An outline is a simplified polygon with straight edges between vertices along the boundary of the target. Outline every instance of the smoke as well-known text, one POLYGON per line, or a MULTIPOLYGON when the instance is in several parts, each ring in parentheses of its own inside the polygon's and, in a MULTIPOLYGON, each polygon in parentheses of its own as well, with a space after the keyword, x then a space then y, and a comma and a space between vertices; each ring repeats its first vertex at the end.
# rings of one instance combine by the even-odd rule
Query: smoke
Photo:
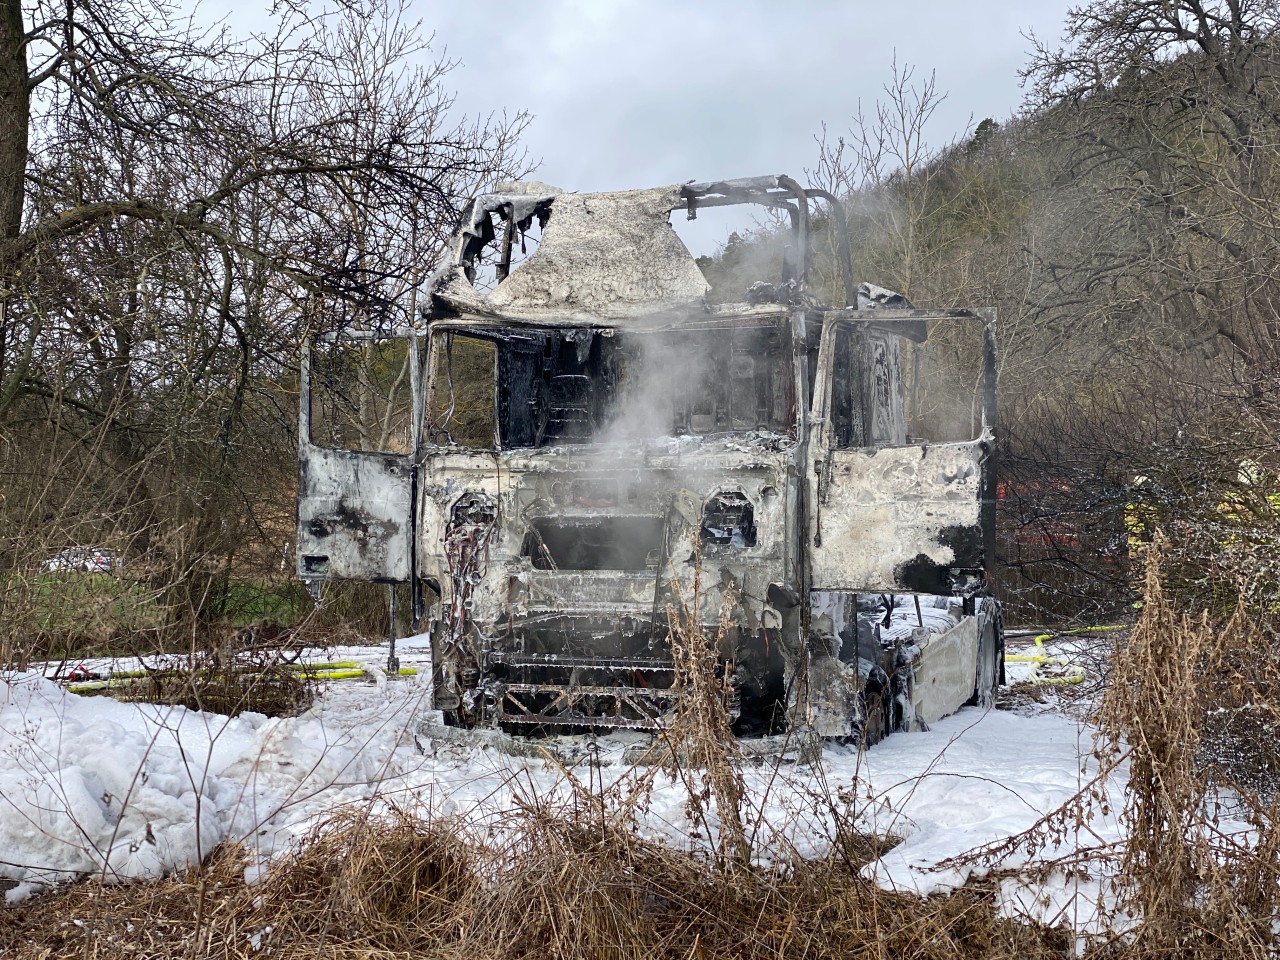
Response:
POLYGON ((931 325, 929 342, 922 345, 905 343, 902 353, 904 394, 907 432, 910 438, 934 442, 963 442, 977 439, 982 429, 983 381, 983 334, 980 324, 967 321, 935 321, 931 325))
POLYGON ((733 232, 713 257, 698 257, 698 265, 712 288, 707 299, 712 303, 743 302, 750 287, 758 281, 780 282, 782 278, 784 251, 790 238, 790 231, 786 229, 763 227, 743 234, 733 232))
POLYGON ((698 410, 708 405, 697 401, 708 393, 708 384, 717 373, 713 359, 704 348, 701 337, 681 337, 674 334, 657 333, 635 336, 623 345, 624 356, 618 366, 618 380, 612 405, 596 437, 599 442, 610 443, 649 442, 678 433, 680 426, 697 429, 696 417, 709 415, 698 410))
POLYGON ((756 326, 728 325, 723 327, 638 334, 619 334, 610 364, 611 400, 592 439, 602 444, 647 443, 673 437, 757 433, 788 433, 793 429, 794 414, 787 334, 782 323, 756 326))

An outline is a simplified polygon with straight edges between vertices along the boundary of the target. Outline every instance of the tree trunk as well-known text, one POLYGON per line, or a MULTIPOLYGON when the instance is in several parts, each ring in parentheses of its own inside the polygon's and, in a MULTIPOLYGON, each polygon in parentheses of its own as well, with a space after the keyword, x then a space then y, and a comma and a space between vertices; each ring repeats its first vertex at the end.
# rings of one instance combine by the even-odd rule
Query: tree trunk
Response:
POLYGON ((21 0, 0 0, 0 414, 12 399, 17 380, 6 381, 11 341, 12 286, 17 266, 8 247, 21 233, 25 188, 25 175, 29 144, 30 93, 21 0))
POLYGON ((0 269, 7 274, 12 265, 4 263, 3 247, 20 234, 22 223, 25 175, 29 144, 30 94, 21 0, 0 0, 0 269))

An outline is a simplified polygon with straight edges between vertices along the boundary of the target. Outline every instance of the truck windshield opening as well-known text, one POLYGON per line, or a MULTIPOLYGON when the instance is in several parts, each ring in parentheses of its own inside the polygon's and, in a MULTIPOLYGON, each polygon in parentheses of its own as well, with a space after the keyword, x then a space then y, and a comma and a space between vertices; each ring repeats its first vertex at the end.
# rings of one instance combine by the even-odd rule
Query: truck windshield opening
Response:
POLYGON ((772 324, 639 333, 604 328, 440 330, 432 335, 426 419, 426 440, 433 445, 490 449, 496 438, 504 449, 570 444, 647 441, 665 437, 704 436, 757 432, 792 435, 795 429, 795 398, 788 331, 784 324, 772 324))

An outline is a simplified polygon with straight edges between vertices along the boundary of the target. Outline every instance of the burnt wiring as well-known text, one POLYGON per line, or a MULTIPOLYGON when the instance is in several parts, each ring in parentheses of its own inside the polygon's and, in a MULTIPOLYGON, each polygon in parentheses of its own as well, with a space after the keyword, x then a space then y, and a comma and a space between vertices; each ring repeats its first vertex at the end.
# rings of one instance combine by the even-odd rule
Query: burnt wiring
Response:
POLYGON ((455 507, 455 519, 445 534, 445 550, 452 588, 449 606, 448 627, 443 646, 444 659, 452 661, 450 672, 455 681, 463 674, 461 688, 466 689, 472 686, 470 674, 474 673, 478 678, 479 660, 475 644, 467 642, 472 626, 471 610, 474 587, 483 581, 488 569, 491 542, 496 525, 496 517, 481 504, 459 502, 455 507))

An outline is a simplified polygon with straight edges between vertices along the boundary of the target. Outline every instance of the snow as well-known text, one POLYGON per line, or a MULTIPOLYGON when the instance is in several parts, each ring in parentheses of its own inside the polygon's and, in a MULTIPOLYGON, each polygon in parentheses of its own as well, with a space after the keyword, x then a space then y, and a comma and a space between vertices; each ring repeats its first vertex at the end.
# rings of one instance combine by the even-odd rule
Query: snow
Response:
MULTIPOLYGON (((417 728, 428 715, 426 642, 412 637, 398 651, 403 664, 420 666, 419 677, 387 680, 378 667, 387 658, 384 647, 338 648, 316 658, 363 661, 378 682, 334 682, 302 717, 272 719, 247 713, 237 718, 74 695, 37 673, 0 675, 0 878, 18 882, 7 897, 16 900, 45 885, 89 873, 112 879, 152 877, 195 863, 223 839, 242 840, 255 855, 251 875, 344 807, 398 805, 460 818, 480 829, 503 829, 504 816, 519 803, 570 798, 578 780, 625 795, 649 790, 648 803, 638 804, 640 830, 676 845, 700 847, 711 841, 687 818, 685 784, 664 772, 632 767, 622 757, 636 733, 577 740, 578 758, 560 762, 513 756, 489 746, 425 739, 417 728)), ((1119 823, 1096 803, 1089 817, 1066 830, 1049 849, 1000 851, 987 858, 960 856, 1019 834, 1071 799, 1098 774, 1089 726, 1054 709, 1033 703, 1020 712, 967 708, 923 733, 897 734, 864 752, 828 745, 817 765, 746 765, 748 825, 763 849, 811 855, 828 850, 839 822, 901 838, 901 842, 865 869, 883 887, 925 893, 957 887, 977 870, 1035 867, 1070 853, 1076 846, 1114 843, 1122 837, 1119 823)), ((1066 919, 1085 932, 1096 922, 1096 902, 1106 894, 1105 878, 1048 867, 1042 880, 1002 879, 1000 905, 1008 915, 1066 919)), ((1111 812, 1121 808, 1123 768, 1097 785, 1111 812)), ((93 671, 111 669, 108 662, 91 662, 93 671)))

